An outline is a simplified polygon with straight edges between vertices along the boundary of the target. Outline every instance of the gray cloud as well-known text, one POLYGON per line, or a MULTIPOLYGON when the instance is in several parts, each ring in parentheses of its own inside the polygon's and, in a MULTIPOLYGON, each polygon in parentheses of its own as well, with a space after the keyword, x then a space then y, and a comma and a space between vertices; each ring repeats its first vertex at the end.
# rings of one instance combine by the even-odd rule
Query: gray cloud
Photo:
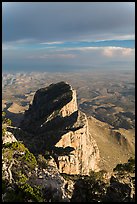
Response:
POLYGON ((25 3, 17 2, 3 2, 2 21, 2 35, 3 41, 14 41, 22 39, 34 39, 38 41, 43 41, 72 40, 90 38, 91 40, 97 36, 106 36, 104 37, 119 35, 129 35, 134 34, 135 20, 134 2, 104 2, 103 3, 97 2, 79 2, 75 3, 67 2, 57 2, 59 3, 51 2, 52 3, 44 2, 39 3, 37 2, 23 2, 25 3))
POLYGON ((70 48, 66 46, 60 47, 56 45, 66 41, 98 40, 109 39, 129 39, 134 36, 135 18, 134 3, 130 2, 102 2, 80 2, 74 3, 66 2, 62 3, 60 2, 56 3, 40 2, 42 3, 34 2, 3 2, 2 17, 2 29, 3 51, 3 70, 12 70, 16 71, 21 70, 27 71, 31 70, 48 71, 62 71, 66 70, 71 71, 77 69, 90 69, 94 68, 99 69, 134 69, 135 53, 135 49, 125 48, 103 47, 77 47, 73 46, 70 48), (44 48, 44 44, 47 42, 48 46, 44 48), (39 47, 42 43, 43 48, 39 47))

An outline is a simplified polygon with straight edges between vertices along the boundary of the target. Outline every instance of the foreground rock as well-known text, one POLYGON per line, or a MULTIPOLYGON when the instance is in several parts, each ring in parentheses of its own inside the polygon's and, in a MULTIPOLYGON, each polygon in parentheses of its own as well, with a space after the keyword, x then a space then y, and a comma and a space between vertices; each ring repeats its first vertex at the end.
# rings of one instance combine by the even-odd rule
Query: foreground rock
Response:
POLYGON ((42 155, 38 155, 36 158, 22 143, 18 142, 4 144, 2 150, 3 154, 2 159, 2 202, 135 202, 135 159, 129 159, 127 163, 122 164, 118 164, 114 171, 112 175, 104 171, 94 172, 90 172, 89 176, 61 174, 60 173, 53 158, 45 159, 42 155))
POLYGON ((22 143, 18 142, 11 143, 5 143, 3 147, 2 168, 2 201, 5 202, 62 202, 70 202, 69 190, 67 190, 68 186, 67 182, 60 174, 56 165, 51 157, 49 161, 44 159, 41 155, 36 159, 34 155, 31 153, 29 151, 22 143), (67 184, 67 188, 65 187, 67 184))
POLYGON ((39 89, 36 93, 33 100, 32 105, 30 105, 29 109, 25 112, 23 122, 22 120, 21 128, 25 131, 29 133, 34 135, 33 137, 37 138, 36 142, 37 141, 39 145, 39 149, 46 150, 51 152, 57 164, 58 168, 61 173, 74 174, 88 175, 91 169, 95 171, 99 170, 98 165, 100 157, 99 156, 99 151, 96 143, 94 139, 89 135, 87 118, 85 114, 78 110, 77 106, 76 91, 72 89, 70 85, 64 82, 61 82, 56 84, 52 84, 48 87, 39 89), (40 146, 42 142, 42 147, 40 146))
POLYGON ((131 158, 130 158, 127 163, 119 164, 115 167, 112 175, 110 179, 110 184, 107 189, 106 195, 105 196, 104 201, 111 202, 135 202, 135 159, 131 158))
POLYGON ((15 137, 11 132, 7 131, 6 132, 5 134, 2 138, 2 142, 3 144, 15 142, 17 141, 15 137))

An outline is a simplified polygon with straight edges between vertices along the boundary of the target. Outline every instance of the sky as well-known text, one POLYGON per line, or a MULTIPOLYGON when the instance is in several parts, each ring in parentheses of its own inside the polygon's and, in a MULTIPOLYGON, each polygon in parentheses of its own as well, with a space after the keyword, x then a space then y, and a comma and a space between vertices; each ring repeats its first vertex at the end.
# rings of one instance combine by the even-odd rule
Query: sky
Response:
POLYGON ((3 71, 16 72, 25 71, 64 72, 98 70, 135 70, 135 2, 2 2, 2 67, 3 71))

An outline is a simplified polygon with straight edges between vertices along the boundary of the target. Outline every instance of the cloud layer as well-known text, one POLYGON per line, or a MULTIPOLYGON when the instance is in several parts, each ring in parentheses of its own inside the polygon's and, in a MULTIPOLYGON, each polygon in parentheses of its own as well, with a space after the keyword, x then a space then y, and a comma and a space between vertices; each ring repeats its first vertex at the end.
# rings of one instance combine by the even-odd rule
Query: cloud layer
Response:
POLYGON ((55 3, 49 2, 40 2, 42 3, 34 2, 35 3, 27 2, 4 2, 3 5, 2 22, 3 20, 3 41, 11 41, 29 38, 33 38, 37 40, 54 41, 67 40, 86 39, 95 40, 95 38, 105 38, 117 36, 121 36, 130 35, 134 34, 135 14, 134 7, 134 3, 122 2, 105 2, 101 3, 91 2, 80 2, 76 3, 66 2, 59 2, 55 3))
POLYGON ((54 71, 56 66, 56 71, 65 68, 69 70, 75 69, 74 67, 85 69, 87 68, 105 69, 103 68, 112 69, 134 69, 135 53, 134 45, 135 27, 135 4, 132 2, 77 2, 39 2, 3 2, 2 7, 2 30, 3 52, 3 70, 28 70, 39 69, 37 70, 45 71, 50 69, 54 71))

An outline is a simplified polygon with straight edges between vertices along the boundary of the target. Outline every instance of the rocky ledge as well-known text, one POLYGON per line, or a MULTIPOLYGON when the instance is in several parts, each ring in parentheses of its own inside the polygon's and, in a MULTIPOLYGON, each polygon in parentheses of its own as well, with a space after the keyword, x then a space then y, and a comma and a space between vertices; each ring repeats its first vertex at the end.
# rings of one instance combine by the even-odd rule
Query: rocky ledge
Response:
POLYGON ((35 143, 33 147, 37 145, 37 150, 41 152, 47 150, 51 153, 54 158, 59 170, 61 173, 74 174, 89 175, 90 170, 97 171, 99 170, 98 166, 99 160, 99 151, 96 143, 94 139, 89 135, 87 118, 85 114, 78 110, 77 103, 76 92, 68 83, 60 82, 56 84, 52 84, 48 87, 39 89, 35 94, 33 101, 28 110, 25 112, 23 122, 22 120, 21 126, 22 130, 30 134, 30 139, 31 141, 33 136, 33 143, 35 143))

